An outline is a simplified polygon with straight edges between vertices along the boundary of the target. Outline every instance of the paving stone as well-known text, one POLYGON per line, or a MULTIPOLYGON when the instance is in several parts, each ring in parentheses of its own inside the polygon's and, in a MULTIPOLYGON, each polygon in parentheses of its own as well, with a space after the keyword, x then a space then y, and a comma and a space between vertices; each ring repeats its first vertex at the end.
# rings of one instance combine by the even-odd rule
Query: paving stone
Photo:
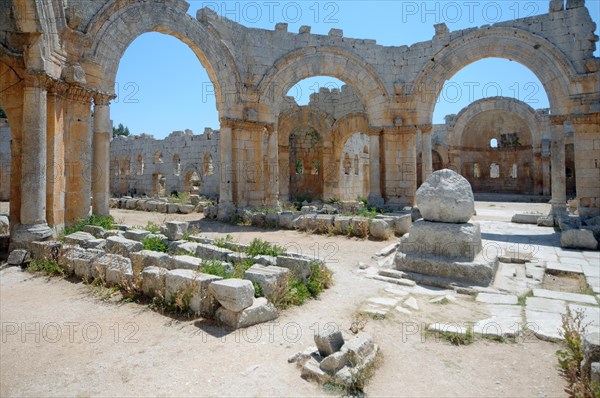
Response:
POLYGON ((483 293, 479 293, 477 296, 476 301, 479 302, 491 304, 502 304, 513 305, 518 303, 518 297, 514 295, 502 294, 483 293))
POLYGON ((593 296, 573 293, 555 291, 543 289, 533 289, 533 297, 539 297, 560 300, 582 303, 593 304, 593 305, 598 304, 596 300, 593 296))
POLYGON ((572 314, 579 311, 584 313, 583 322, 585 324, 589 324, 588 329, 589 332, 593 332, 597 331, 600 327, 600 307, 596 306, 588 306, 577 304, 570 303, 568 306, 572 314))
POLYGON ((434 323, 428 327, 428 331, 432 332, 443 333, 455 333, 461 335, 466 336, 467 330, 466 328, 457 324, 434 323))
POLYGON ((583 272, 582 268, 580 264, 573 263, 571 262, 565 261, 563 262, 547 262, 546 269, 546 273, 555 275, 562 273, 569 273, 582 274, 583 272))
POLYGON ((565 301, 552 299, 536 297, 526 297, 526 307, 528 310, 561 314, 566 312, 566 305, 565 301))
POLYGON ((533 332, 535 336, 543 340, 559 340, 563 338, 562 332, 560 332, 562 321, 561 313, 552 312, 536 311, 526 307, 526 318, 527 322, 526 324, 527 328, 533 332))
POLYGON ((367 302, 374 305, 388 307, 393 307, 397 306, 400 301, 401 300, 391 298, 375 297, 367 299, 367 302))
POLYGON ((419 310, 419 308, 417 300, 413 297, 408 297, 403 303, 404 306, 409 308, 410 309, 417 311, 419 310))

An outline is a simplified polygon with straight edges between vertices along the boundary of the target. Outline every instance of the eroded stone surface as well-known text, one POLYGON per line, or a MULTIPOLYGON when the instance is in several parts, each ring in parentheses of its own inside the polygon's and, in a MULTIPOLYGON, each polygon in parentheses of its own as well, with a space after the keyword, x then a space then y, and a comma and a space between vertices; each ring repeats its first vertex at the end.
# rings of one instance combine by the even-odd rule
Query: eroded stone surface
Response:
POLYGON ((464 223, 468 222, 475 212, 474 203, 474 198, 471 186, 468 181, 457 173, 449 169, 445 169, 434 172, 421 186, 416 193, 416 202, 422 216, 425 220, 435 222, 458 223, 464 223))

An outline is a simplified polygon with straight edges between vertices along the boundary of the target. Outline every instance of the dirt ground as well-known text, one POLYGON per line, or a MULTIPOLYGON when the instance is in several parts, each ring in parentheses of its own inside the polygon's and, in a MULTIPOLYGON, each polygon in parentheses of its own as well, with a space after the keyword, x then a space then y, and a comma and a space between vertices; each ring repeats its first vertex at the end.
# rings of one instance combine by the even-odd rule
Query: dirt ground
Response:
MULTIPOLYGON (((332 323, 345 330, 349 328, 360 304, 366 299, 382 293, 388 284, 366 278, 358 273, 358 262, 374 264, 371 255, 398 239, 384 242, 312 235, 291 231, 273 231, 201 221, 201 234, 214 238, 229 232, 238 242, 248 242, 258 237, 325 259, 334 273, 335 284, 317 300, 283 311, 276 322, 231 332, 201 320, 180 321, 159 314, 140 304, 104 302, 94 295, 92 288, 79 282, 33 276, 14 267, 0 271, 0 396, 321 396, 330 394, 317 385, 301 379, 299 369, 286 361, 289 356, 313 345, 313 332, 332 323)), ((429 304, 427 297, 418 297, 421 310, 408 315, 398 314, 384 320, 368 320, 365 329, 381 347, 383 356, 380 366, 365 391, 370 396, 439 397, 545 397, 564 396, 564 383, 557 372, 555 352, 560 346, 528 337, 507 344, 480 339, 467 346, 454 346, 423 333, 423 325, 433 319, 464 320, 466 315, 480 312, 477 304, 465 296, 457 302, 442 306, 429 304)), ((548 205, 477 202, 476 220, 508 221, 515 211, 548 211, 548 205)), ((199 215, 164 215, 130 211, 116 210, 112 212, 117 221, 132 225, 145 225, 147 221, 160 223, 167 219, 197 220, 199 215)))

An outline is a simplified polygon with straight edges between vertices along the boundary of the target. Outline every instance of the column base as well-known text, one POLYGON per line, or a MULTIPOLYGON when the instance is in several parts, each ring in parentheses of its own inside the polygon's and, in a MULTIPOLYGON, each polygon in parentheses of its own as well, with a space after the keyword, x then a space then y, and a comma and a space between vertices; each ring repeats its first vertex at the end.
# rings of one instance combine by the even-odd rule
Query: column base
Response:
POLYGON ((235 212, 235 206, 231 203, 219 203, 218 206, 217 219, 220 221, 225 222, 229 222, 233 219, 235 212))
POLYGON ((369 194, 367 199, 369 205, 380 206, 381 206, 385 204, 385 202, 382 196, 380 195, 374 194, 370 193, 372 194, 369 194))
POLYGON ((54 232, 45 222, 44 224, 26 225, 17 225, 11 230, 9 252, 18 249, 32 250, 30 248, 31 243, 35 241, 43 241, 52 239, 54 236, 54 232))

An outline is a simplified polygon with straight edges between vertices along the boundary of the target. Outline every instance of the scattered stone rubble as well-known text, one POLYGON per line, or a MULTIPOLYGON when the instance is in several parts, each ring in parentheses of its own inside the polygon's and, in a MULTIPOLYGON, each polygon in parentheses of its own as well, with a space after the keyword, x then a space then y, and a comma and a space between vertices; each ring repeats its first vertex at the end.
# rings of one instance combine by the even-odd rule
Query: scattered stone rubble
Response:
POLYGON ((330 383, 343 386, 350 390, 357 382, 364 383, 369 375, 368 370, 374 368, 380 348, 374 343, 372 337, 368 334, 360 331, 357 335, 344 336, 340 330, 323 330, 314 335, 315 347, 311 347, 290 357, 287 362, 294 363, 301 368, 301 377, 323 384, 330 383))
MULTIPOLYGON (((191 236, 189 241, 180 240, 188 229, 188 222, 170 221, 161 228, 164 235, 133 229, 105 230, 101 227, 91 226, 85 229, 90 232, 81 231, 65 236, 64 242, 46 241, 33 243, 31 253, 25 250, 13 250, 7 263, 24 267, 31 259, 53 261, 65 270, 65 272, 87 280, 100 279, 110 286, 118 285, 129 290, 137 290, 151 298, 158 298, 172 304, 187 306, 196 315, 216 320, 233 329, 242 328, 276 319, 279 315, 272 301, 282 298, 286 291, 288 278, 292 275, 301 280, 307 280, 311 273, 311 265, 315 259, 295 254, 289 254, 276 257, 262 256, 250 257, 245 254, 216 246, 212 240, 198 236, 191 236), (226 269, 233 269, 232 263, 243 260, 252 260, 255 264, 245 271, 243 279, 228 279, 199 272, 204 260, 214 260, 221 263, 226 269), (142 240, 149 237, 158 237, 173 251, 174 255, 143 249, 142 240), (265 297, 255 298, 255 284, 260 287, 265 297)), ((232 248, 245 246, 231 243, 232 248)))
POLYGON ((180 213, 181 214, 200 213, 204 212, 206 207, 210 206, 214 202, 196 195, 190 195, 189 203, 175 203, 169 202, 169 198, 165 197, 150 198, 148 197, 135 198, 130 196, 124 196, 120 198, 114 198, 110 199, 110 207, 131 210, 155 212, 170 214, 180 213))

